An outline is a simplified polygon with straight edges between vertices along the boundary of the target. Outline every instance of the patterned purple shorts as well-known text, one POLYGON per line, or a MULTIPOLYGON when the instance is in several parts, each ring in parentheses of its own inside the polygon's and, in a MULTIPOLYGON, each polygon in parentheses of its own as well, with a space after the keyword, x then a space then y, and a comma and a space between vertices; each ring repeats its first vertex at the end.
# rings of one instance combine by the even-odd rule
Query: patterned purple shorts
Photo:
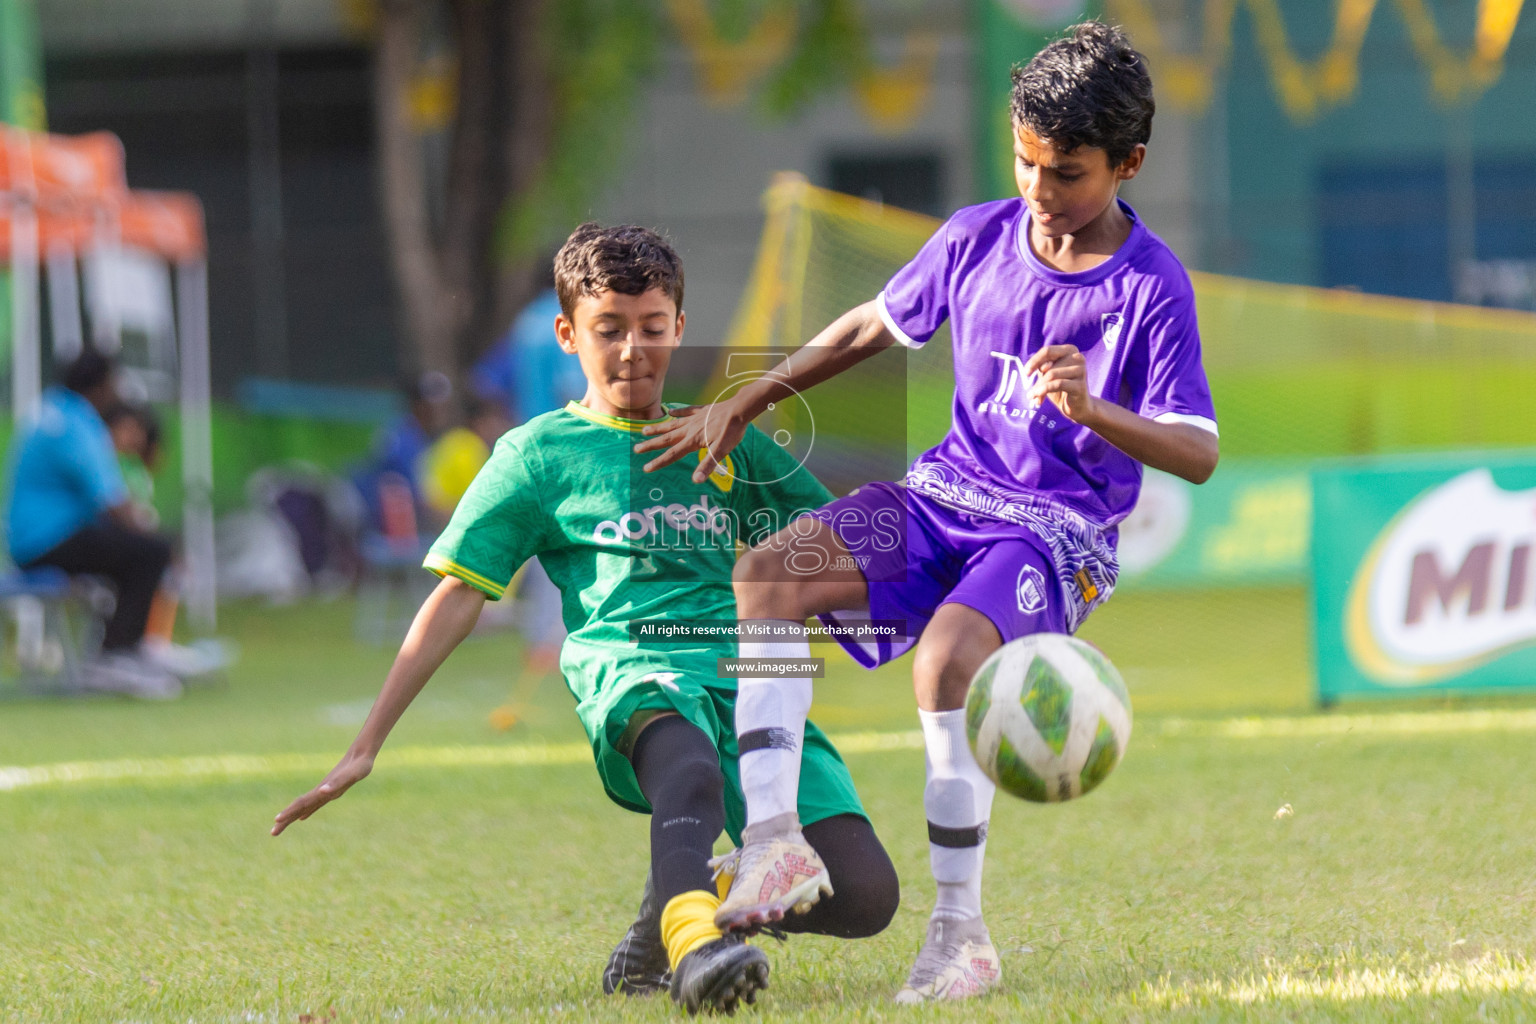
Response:
POLYGON ((952 508, 899 484, 879 482, 866 485, 810 514, 830 526, 859 565, 868 583, 868 609, 822 615, 823 622, 850 624, 867 619, 906 622, 905 637, 874 642, 843 641, 844 646, 861 665, 872 668, 899 657, 912 647, 941 604, 958 603, 982 613, 996 626, 1004 642, 1035 632, 1068 632, 1064 593, 1048 542, 1028 527, 952 508))

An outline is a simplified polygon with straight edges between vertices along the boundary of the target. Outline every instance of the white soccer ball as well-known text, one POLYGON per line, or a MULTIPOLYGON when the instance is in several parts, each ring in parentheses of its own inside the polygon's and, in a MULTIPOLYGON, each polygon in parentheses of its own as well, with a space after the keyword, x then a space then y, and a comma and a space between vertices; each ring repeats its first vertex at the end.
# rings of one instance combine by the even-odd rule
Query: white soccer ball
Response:
POLYGON ((966 704, 967 735, 981 769, 1005 791, 1032 802, 1057 802, 1078 797, 1096 788, 1120 761, 1131 734, 1132 716, 1130 701, 1123 680, 1111 662, 1093 645, 1065 634, 1041 633, 1015 639, 1003 645, 982 664, 972 681, 966 704))

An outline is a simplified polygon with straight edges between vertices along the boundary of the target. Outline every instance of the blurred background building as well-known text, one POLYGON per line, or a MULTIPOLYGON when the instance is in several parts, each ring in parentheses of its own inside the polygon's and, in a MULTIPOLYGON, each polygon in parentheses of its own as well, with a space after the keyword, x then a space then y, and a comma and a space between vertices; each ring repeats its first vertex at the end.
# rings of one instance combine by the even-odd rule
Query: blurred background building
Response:
MULTIPOLYGON (((1518 18, 1520 4, 1483 1, 1214 4, 1214 0, 1107 0, 1092 12, 1124 24, 1152 59, 1160 104, 1148 170, 1126 193, 1190 267, 1269 280, 1528 309, 1536 304, 1536 120, 1527 115, 1536 90, 1536 21, 1518 18)), ((245 377, 388 386, 409 354, 380 197, 376 66, 381 10, 410 4, 339 0, 37 0, 48 128, 67 133, 108 128, 123 137, 133 186, 193 190, 207 207, 216 389, 231 397, 245 377)), ((688 264, 691 340, 721 339, 745 285, 762 223, 761 195, 774 171, 796 170, 817 184, 932 214, 1007 192, 1006 70, 1084 9, 1062 0, 883 0, 814 4, 651 0, 649 55, 627 118, 607 123, 582 151, 601 167, 572 209, 605 220, 632 220, 664 227, 677 241, 688 264), (868 49, 810 55, 849 66, 832 72, 796 71, 803 95, 770 111, 785 62, 808 59, 795 40, 815 18, 845 18, 868 49)), ((428 172, 454 117, 457 43, 447 2, 420 38, 408 86, 428 172)), ((505 311, 482 316, 461 346, 461 360, 494 339, 505 311)), ((578 15, 600 19, 627 6, 586 2, 578 15)))

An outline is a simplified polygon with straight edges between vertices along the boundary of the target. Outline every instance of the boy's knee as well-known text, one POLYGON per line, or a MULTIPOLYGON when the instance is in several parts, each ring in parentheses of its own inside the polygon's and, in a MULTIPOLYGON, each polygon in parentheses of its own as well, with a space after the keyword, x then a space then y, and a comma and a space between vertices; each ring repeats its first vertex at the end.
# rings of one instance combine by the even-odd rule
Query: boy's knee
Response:
POLYGON ((950 710, 964 706, 972 677, 1001 642, 997 628, 981 613, 960 604, 943 604, 934 616, 914 651, 913 671, 914 687, 920 708, 928 710, 950 710))
POLYGON ((735 563, 732 579, 740 618, 748 619, 779 619, 802 620, 806 617, 801 592, 804 581, 793 578, 785 561, 784 553, 771 547, 759 547, 745 550, 735 563))
POLYGON ((879 865, 867 865, 856 878, 841 881, 837 895, 848 900, 845 914, 841 916, 842 938, 866 938, 879 934, 891 923, 899 907, 900 899, 899 881, 893 866, 888 861, 879 865))
POLYGON ((920 643, 914 655, 913 676, 920 707, 942 710, 963 705, 969 686, 971 676, 966 659, 960 658, 953 646, 942 642, 920 643))
POLYGON ((900 884, 895 868, 869 822, 858 815, 844 814, 805 827, 806 837, 821 853, 828 866, 834 888, 834 898, 811 913, 816 919, 805 929, 844 938, 864 938, 878 934, 890 924, 900 904, 900 884))
POLYGON ((681 795, 690 801, 718 802, 723 800, 725 778, 717 760, 695 757, 678 762, 674 767, 673 780, 681 795))
POLYGON ((733 568, 733 583, 763 583, 773 580, 779 573, 783 566, 783 553, 771 546, 749 547, 741 553, 733 568))
POLYGON ((628 755, 643 793, 653 803, 694 806, 723 806, 725 780, 714 741, 695 725, 677 714, 664 714, 653 718, 641 729, 628 755))

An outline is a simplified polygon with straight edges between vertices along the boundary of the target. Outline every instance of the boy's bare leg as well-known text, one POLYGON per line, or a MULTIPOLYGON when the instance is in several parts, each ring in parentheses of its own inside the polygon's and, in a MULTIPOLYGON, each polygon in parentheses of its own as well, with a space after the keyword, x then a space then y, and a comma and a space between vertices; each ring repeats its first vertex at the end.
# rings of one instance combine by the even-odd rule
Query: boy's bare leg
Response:
MULTIPOLYGON (((810 676, 762 675, 739 679, 736 712, 740 774, 747 812, 742 851, 726 866, 733 883, 715 919, 723 931, 749 933, 783 918, 790 910, 805 911, 832 888, 825 864, 803 837, 797 813, 801 750, 812 693, 810 676)), ((790 636, 763 640, 742 636, 738 652, 743 659, 809 658, 810 652, 804 631, 806 618, 826 611, 861 608, 867 601, 867 584, 835 532, 823 522, 807 516, 740 557, 734 575, 739 620, 746 626, 770 626, 790 636)))
POLYGON ((1000 963, 982 919, 980 892, 987 825, 996 786, 980 771, 966 737, 964 705, 971 679, 987 657, 1001 645, 1001 636, 991 620, 975 609, 956 603, 940 605, 925 629, 914 653, 914 684, 925 741, 926 779, 924 802, 930 838, 930 862, 938 893, 924 945, 897 1000, 903 1003, 962 998, 991 988, 1000 979, 1000 963))

